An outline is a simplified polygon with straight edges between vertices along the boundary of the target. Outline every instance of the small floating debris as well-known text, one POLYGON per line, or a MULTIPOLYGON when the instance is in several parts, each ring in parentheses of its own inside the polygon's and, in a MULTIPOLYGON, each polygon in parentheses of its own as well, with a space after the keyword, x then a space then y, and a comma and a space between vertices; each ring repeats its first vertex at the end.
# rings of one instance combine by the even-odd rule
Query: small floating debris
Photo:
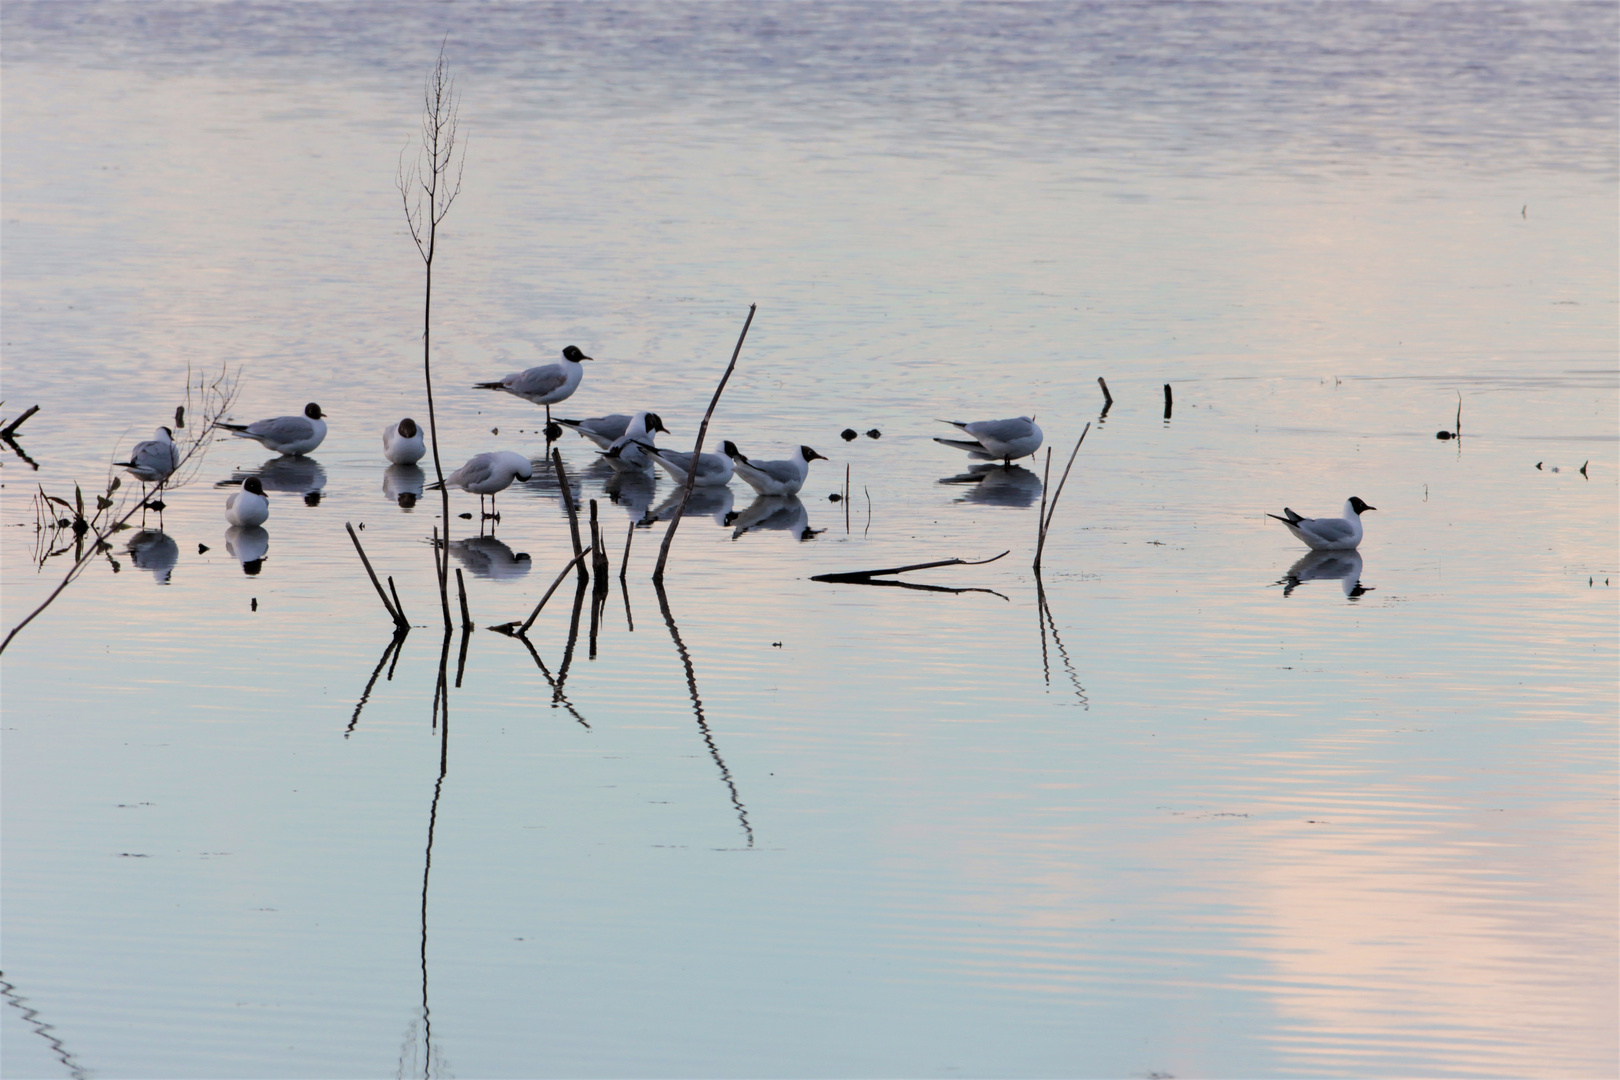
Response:
POLYGON ((852 441, 858 437, 858 433, 852 428, 846 428, 841 433, 841 438, 845 441, 852 441))
POLYGON ((198 547, 198 555, 204 554, 210 550, 208 546, 199 542, 198 547))
POLYGON ((837 503, 843 501, 843 497, 840 493, 834 492, 827 497, 829 502, 837 503))
POLYGON ((258 607, 257 601, 256 597, 250 599, 250 610, 257 611, 258 607))
POLYGON ((876 440, 881 438, 882 434, 880 430, 874 427, 865 432, 866 436, 871 439, 876 440))

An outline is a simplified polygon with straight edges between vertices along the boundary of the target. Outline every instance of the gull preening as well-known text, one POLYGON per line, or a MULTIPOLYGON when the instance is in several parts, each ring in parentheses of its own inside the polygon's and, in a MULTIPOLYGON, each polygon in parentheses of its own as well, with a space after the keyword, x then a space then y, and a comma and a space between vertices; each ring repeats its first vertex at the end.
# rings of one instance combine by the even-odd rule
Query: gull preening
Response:
POLYGON ((155 484, 159 490, 179 466, 179 451, 172 437, 172 431, 167 427, 158 427, 154 433, 153 439, 137 443, 131 453, 129 461, 113 463, 134 475, 143 485, 143 505, 145 501, 144 484, 155 484))
POLYGON ((1357 548, 1363 536, 1363 526, 1359 516, 1363 512, 1376 509, 1357 497, 1351 497, 1346 501, 1342 518, 1305 518, 1285 506, 1283 516, 1271 514, 1266 515, 1282 522, 1295 537, 1316 551, 1350 550, 1357 548))
POLYGON ((656 413, 642 411, 634 414, 622 435, 611 442, 603 455, 608 464, 616 470, 651 471, 653 457, 643 448, 653 442, 656 430, 668 433, 656 413))
POLYGON ((725 455, 732 460, 736 477, 740 477, 760 495, 777 496, 797 495, 807 478, 810 461, 817 459, 829 460, 810 447, 801 445, 797 454, 787 460, 758 461, 743 455, 734 442, 727 440, 721 445, 725 455))
POLYGON ((627 435, 636 415, 644 416, 644 431, 657 431, 669 433, 656 413, 646 412, 639 414, 615 414, 582 420, 559 419, 555 421, 558 425, 572 429, 604 451, 611 449, 613 443, 627 435))
POLYGON ((383 435, 384 454, 388 461, 395 465, 411 465, 421 460, 427 451, 421 429, 412 418, 408 417, 385 428, 383 435))
POLYGON ((583 372, 581 361, 594 359, 584 354, 577 346, 570 345, 563 350, 563 360, 557 363, 536 366, 521 372, 511 374, 500 380, 474 384, 474 388, 500 390, 504 391, 546 408, 548 428, 552 422, 550 405, 565 400, 575 392, 582 378, 583 372))
POLYGON ((939 421, 951 425, 971 436, 971 440, 935 438, 938 443, 966 451, 974 458, 984 460, 999 460, 1008 466, 1012 460, 1033 454, 1043 443, 1043 433, 1032 417, 1023 416, 1005 419, 971 422, 939 421))
POLYGON ((284 455, 293 456, 306 454, 318 447, 325 438, 327 431, 325 415, 318 404, 310 402, 301 415, 278 417, 241 425, 216 421, 215 426, 229 431, 238 436, 256 441, 271 451, 284 455))
MULTIPOLYGON (((720 454, 704 453, 699 455, 694 486, 719 486, 728 484, 734 475, 734 467, 731 459, 720 454)), ((658 464, 668 471, 678 484, 684 484, 692 470, 692 454, 659 447, 639 441, 637 445, 651 455, 658 464)))
POLYGON ((250 476, 243 481, 242 490, 229 495, 225 503, 225 517, 232 526, 253 527, 261 525, 269 517, 269 504, 259 477, 250 476))
POLYGON ((514 479, 529 480, 533 474, 531 464, 527 456, 509 451, 498 451, 477 454, 445 479, 442 485, 436 483, 430 486, 431 491, 445 487, 455 487, 480 496, 480 517, 498 518, 494 511, 494 495, 511 485, 514 479), (486 515, 483 510, 483 499, 485 495, 491 496, 491 511, 486 515))

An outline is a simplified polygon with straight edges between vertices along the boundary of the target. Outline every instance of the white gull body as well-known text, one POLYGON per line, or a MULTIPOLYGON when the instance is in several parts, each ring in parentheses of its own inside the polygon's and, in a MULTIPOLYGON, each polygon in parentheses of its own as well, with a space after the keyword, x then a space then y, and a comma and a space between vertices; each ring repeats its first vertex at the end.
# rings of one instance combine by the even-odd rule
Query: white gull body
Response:
POLYGON ((408 417, 385 428, 383 435, 384 454, 388 461, 395 465, 411 465, 421 460, 426 452, 426 447, 421 429, 412 418, 408 417))
POLYGON ((735 474, 761 495, 778 496, 796 495, 801 489, 807 477, 810 462, 815 459, 828 460, 808 446, 800 446, 797 454, 785 460, 760 461, 744 456, 732 441, 723 442, 723 451, 733 462, 735 474))
POLYGON ((225 503, 225 517, 231 525, 247 528, 262 525, 269 515, 269 503, 259 478, 251 476, 244 480, 242 490, 229 495, 225 503))
POLYGON ((1364 536, 1360 513, 1376 509, 1357 497, 1352 497, 1346 501, 1342 518, 1305 518, 1285 506, 1284 515, 1266 515, 1282 522, 1295 537, 1316 551, 1338 551, 1356 549, 1364 536))
POLYGON ((971 437, 971 441, 954 439, 936 438, 935 442, 968 452, 972 457, 983 460, 1000 460, 1007 463, 1015 459, 1033 454, 1043 443, 1043 433, 1031 417, 1022 417, 972 422, 940 421, 956 427, 971 437))
POLYGON ((327 425, 319 405, 314 402, 307 404, 302 415, 277 417, 243 425, 216 422, 216 426, 230 431, 237 436, 254 440, 273 452, 291 456, 307 454, 317 448, 327 435, 327 425))

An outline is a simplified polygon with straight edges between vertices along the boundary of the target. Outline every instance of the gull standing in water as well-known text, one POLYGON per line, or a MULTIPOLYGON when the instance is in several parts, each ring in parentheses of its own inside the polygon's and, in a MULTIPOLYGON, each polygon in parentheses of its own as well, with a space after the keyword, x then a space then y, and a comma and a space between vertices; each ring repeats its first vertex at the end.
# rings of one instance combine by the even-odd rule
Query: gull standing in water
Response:
POLYGON ((553 424, 549 405, 565 400, 575 392, 582 378, 583 372, 581 361, 594 359, 584 354, 577 346, 570 345, 563 350, 561 362, 533 367, 522 372, 510 374, 501 380, 474 384, 474 388, 502 390, 546 408, 547 428, 553 424))
POLYGON ((508 451, 478 453, 443 481, 443 485, 436 483, 429 486, 429 490, 438 490, 444 487, 455 487, 480 496, 480 518, 500 519, 494 508, 494 495, 511 485, 514 479, 529 480, 532 475, 531 462, 524 455, 508 451), (483 512, 483 498, 490 495, 490 513, 483 512))
POLYGON ((145 484, 156 484, 160 494, 163 485, 179 466, 179 452, 168 427, 158 427, 154 433, 154 438, 136 444, 131 453, 130 461, 113 463, 124 468, 143 483, 142 506, 146 501, 145 484))
POLYGON ((243 483, 242 490, 229 495, 225 504, 225 517, 231 525, 247 528, 262 525, 269 515, 269 503, 259 478, 250 475, 243 483))
POLYGON ((383 433, 384 456, 394 465, 411 465, 421 460, 427 451, 421 429, 412 418, 406 417, 396 424, 387 426, 383 433))
POLYGON ((796 495, 801 489, 807 477, 810 462, 815 459, 828 460, 810 447, 800 445, 798 453, 789 459, 766 461, 752 460, 742 454, 733 442, 726 440, 722 445, 723 452, 733 461, 735 473, 761 495, 796 495))
POLYGON ((936 442, 969 452, 970 456, 983 460, 999 460, 1009 467, 1012 460, 1033 454, 1043 443, 1043 433, 1032 417, 1022 417, 973 422, 939 421, 956 427, 971 437, 971 441, 954 439, 935 438, 936 442))
POLYGON ((1305 518, 1285 506, 1283 516, 1271 514, 1266 515, 1282 522, 1294 536, 1315 551, 1335 551, 1356 549, 1363 536, 1363 526, 1359 516, 1363 512, 1376 509, 1357 497, 1350 497, 1345 504, 1342 518, 1305 518))
POLYGON ((241 425, 216 421, 215 426, 228 430, 237 436, 254 440, 274 452, 289 456, 304 455, 316 449, 328 434, 325 415, 318 404, 312 402, 306 405, 302 415, 278 417, 241 425))

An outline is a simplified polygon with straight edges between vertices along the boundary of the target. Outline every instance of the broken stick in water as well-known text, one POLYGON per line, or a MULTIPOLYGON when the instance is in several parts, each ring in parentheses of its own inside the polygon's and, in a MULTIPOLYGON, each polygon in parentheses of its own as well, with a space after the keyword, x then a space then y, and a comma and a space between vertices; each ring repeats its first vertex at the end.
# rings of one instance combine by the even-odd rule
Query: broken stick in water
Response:
POLYGON ((1041 561, 1045 541, 1056 506, 1080 447, 1089 431, 1090 424, 1088 422, 1076 443, 1057 489, 1053 494, 1049 506, 1045 501, 1045 490, 1043 482, 1043 508, 1033 569, 1038 573, 1041 567, 1041 561))
POLYGON ((861 583, 878 576, 886 576, 924 569, 957 565, 982 565, 996 561, 1010 553, 1005 551, 991 558, 980 560, 965 560, 957 558, 908 565, 899 567, 827 574, 813 576, 810 580, 814 581, 840 583, 861 583))
POLYGON ((352 524, 346 522, 345 526, 361 559, 363 565, 381 601, 396 625, 402 628, 409 626, 401 613, 391 603, 371 565, 365 553, 352 524))

